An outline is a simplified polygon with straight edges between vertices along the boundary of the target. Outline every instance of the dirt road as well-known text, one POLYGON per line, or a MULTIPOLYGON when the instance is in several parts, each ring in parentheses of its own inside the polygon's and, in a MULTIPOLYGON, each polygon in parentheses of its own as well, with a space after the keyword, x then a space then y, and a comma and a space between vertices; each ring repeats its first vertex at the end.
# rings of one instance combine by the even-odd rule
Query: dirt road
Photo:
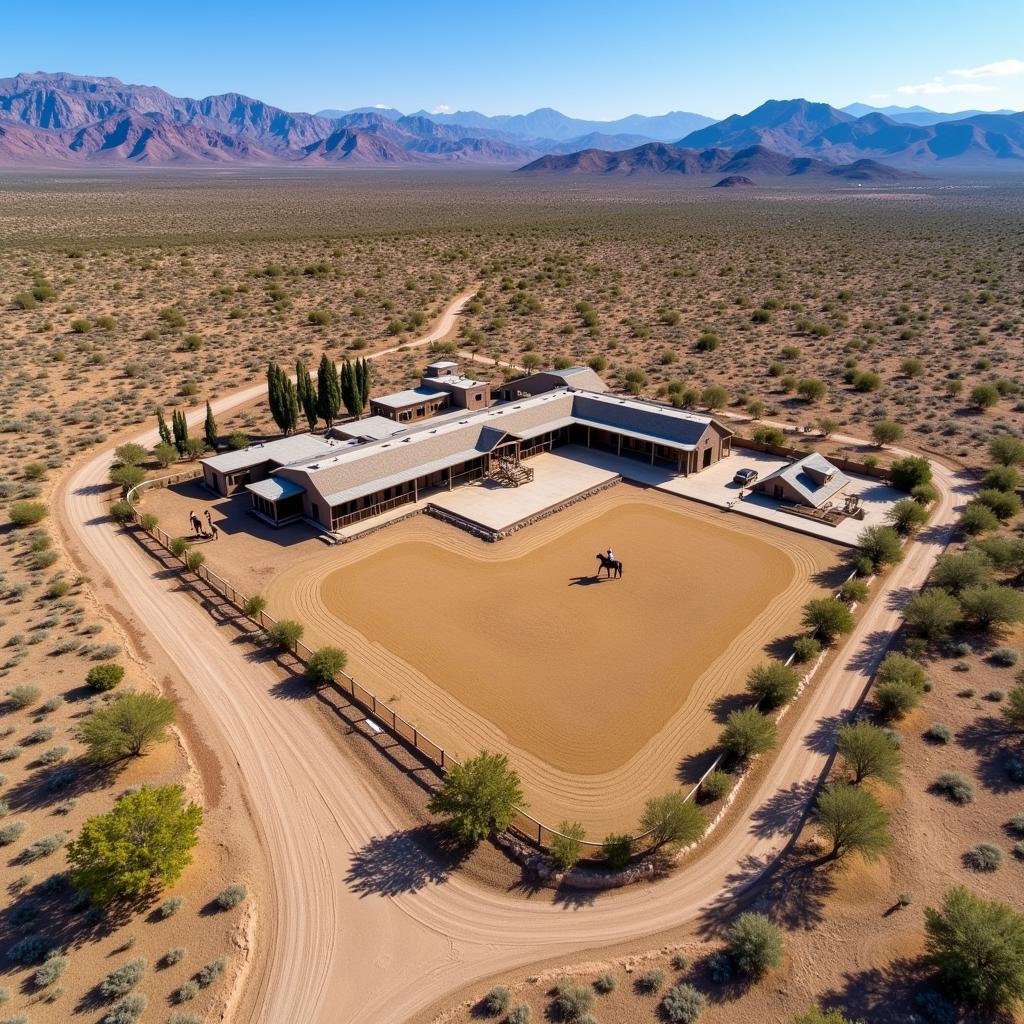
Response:
MULTIPOLYGON (((218 726, 207 742, 222 758, 235 760, 245 780, 272 873, 276 905, 260 915, 268 927, 266 970, 245 1003, 253 1008, 246 1019, 274 1023, 402 1024, 420 1009, 474 979, 543 958, 638 938, 689 922, 724 893, 748 886, 784 843, 828 755, 806 740, 858 699, 899 620, 898 606, 924 579, 949 536, 965 486, 951 470, 935 466, 940 496, 930 527, 908 548, 905 560, 884 579, 846 646, 798 709, 793 739, 777 756, 752 797, 749 813, 723 831, 712 853, 662 883, 601 896, 589 904, 554 903, 544 894, 527 901, 480 888, 461 876, 432 877, 412 843, 393 835, 396 824, 388 809, 348 755, 316 737, 322 726, 307 704, 277 697, 273 672, 226 643, 209 616, 160 572, 146 553, 105 519, 104 488, 112 453, 103 451, 76 470, 60 493, 65 521, 77 546, 111 576, 135 622, 166 651, 218 726), (769 825, 764 810, 782 801, 792 805, 776 827, 769 825), (345 881, 357 853, 364 882, 356 888, 345 881)), ((257 397, 264 387, 257 384, 212 403, 216 414, 257 397)), ((142 432, 137 442, 152 445, 151 432, 142 432)), ((445 315, 453 321, 457 300, 445 315)))

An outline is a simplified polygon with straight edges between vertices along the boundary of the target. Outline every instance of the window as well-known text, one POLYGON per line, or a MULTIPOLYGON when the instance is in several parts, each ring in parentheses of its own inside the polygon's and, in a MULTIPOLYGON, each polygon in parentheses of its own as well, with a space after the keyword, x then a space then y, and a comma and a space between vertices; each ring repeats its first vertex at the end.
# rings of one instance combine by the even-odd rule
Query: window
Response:
POLYGON ((474 400, 478 402, 483 400, 483 392, 479 392, 474 396, 474 400))

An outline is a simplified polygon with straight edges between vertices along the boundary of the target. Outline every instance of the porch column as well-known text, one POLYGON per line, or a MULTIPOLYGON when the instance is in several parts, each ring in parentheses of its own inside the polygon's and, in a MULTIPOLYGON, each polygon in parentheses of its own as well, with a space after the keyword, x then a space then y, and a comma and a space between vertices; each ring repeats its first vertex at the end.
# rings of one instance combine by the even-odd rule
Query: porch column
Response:
POLYGON ((622 436, 617 434, 617 456, 621 457, 622 440, 622 436))

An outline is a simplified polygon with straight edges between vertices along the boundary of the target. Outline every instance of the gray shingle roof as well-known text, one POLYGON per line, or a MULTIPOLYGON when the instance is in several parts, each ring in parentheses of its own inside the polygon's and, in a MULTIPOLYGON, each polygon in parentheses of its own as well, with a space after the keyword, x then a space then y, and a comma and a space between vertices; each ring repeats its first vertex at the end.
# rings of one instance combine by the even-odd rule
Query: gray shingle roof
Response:
POLYGON ((834 466, 823 456, 816 452, 812 453, 765 476, 755 486, 756 490, 765 490, 766 484, 779 479, 785 480, 803 499, 816 508, 840 491, 850 482, 849 478, 834 466))
POLYGON ((222 473, 228 473, 252 467, 270 461, 283 465, 306 462, 322 455, 335 453, 346 441, 327 439, 318 435, 306 433, 257 444, 241 450, 225 452, 203 460, 203 464, 208 465, 222 473))

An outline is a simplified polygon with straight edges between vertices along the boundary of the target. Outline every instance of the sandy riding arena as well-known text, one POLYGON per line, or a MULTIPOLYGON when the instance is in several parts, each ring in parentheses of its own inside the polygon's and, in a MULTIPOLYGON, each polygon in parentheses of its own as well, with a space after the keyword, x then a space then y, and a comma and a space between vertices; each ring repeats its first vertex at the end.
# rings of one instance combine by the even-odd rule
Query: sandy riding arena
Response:
POLYGON ((630 486, 620 486, 496 544, 487 544, 426 517, 415 517, 364 539, 295 563, 274 580, 267 593, 272 613, 304 621, 311 646, 331 642, 348 649, 352 674, 458 757, 485 748, 507 750, 520 770, 533 814, 550 820, 579 819, 593 832, 631 826, 644 798, 687 777, 717 734, 728 696, 741 690, 749 666, 764 657, 770 643, 796 630, 803 601, 834 583, 837 550, 826 543, 630 486), (596 553, 610 546, 625 566, 622 579, 598 580, 596 553))

